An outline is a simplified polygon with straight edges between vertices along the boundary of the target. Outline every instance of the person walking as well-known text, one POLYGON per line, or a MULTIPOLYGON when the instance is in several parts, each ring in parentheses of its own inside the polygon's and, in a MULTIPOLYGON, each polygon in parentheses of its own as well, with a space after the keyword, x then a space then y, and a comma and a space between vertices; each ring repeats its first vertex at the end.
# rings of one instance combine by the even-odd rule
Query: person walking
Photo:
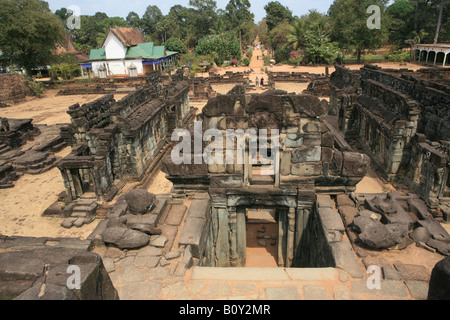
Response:
POLYGON ((264 78, 261 78, 261 87, 265 86, 264 85, 264 78))
POLYGON ((259 87, 259 78, 257 75, 256 80, 256 87, 259 87))

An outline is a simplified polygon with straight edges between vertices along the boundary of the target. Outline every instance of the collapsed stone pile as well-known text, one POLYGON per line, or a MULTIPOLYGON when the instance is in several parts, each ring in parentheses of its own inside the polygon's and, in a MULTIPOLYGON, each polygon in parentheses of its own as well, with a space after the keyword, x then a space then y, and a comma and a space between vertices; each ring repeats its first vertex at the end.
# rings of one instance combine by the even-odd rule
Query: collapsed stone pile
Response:
POLYGON ((396 193, 388 193, 386 196, 382 195, 361 195, 355 196, 356 206, 352 205, 353 201, 347 202, 342 199, 348 196, 337 196, 337 200, 339 211, 343 217, 346 225, 352 232, 350 233, 357 244, 369 249, 379 250, 386 249, 404 249, 414 243, 418 246, 431 251, 437 251, 444 255, 450 255, 450 236, 440 223, 429 215, 427 207, 423 201, 413 194, 407 196, 403 196, 396 193))
POLYGON ((24 99, 28 96, 32 96, 33 94, 28 84, 30 82, 26 78, 21 75, 17 74, 2 74, 0 77, 0 103, 11 102, 16 103, 24 99))
POLYGON ((120 197, 114 206, 107 214, 106 226, 105 230, 101 233, 103 242, 114 245, 121 249, 136 249, 147 245, 152 241, 153 244, 162 244, 159 246, 163 248, 168 239, 161 236, 162 231, 156 227, 161 215, 167 204, 167 198, 156 197, 155 195, 144 190, 135 189, 120 197))

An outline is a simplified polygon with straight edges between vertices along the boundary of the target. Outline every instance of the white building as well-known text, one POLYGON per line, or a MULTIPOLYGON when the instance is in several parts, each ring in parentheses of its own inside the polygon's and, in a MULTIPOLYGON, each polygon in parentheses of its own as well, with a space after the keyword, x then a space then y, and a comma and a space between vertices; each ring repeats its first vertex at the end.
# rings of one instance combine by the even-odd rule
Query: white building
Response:
POLYGON ((83 72, 90 69, 96 77, 104 78, 111 77, 132 77, 143 76, 148 72, 155 70, 163 70, 174 65, 177 52, 167 51, 164 46, 156 46, 151 42, 147 42, 139 30, 132 28, 124 28, 117 27, 110 29, 100 49, 95 49, 91 50, 89 60, 81 64, 83 72))

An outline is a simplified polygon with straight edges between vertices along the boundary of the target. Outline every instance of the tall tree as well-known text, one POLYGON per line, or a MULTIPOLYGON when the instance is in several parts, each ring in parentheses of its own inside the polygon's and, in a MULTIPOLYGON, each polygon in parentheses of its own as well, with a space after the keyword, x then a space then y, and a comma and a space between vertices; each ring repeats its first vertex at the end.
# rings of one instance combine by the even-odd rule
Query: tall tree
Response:
POLYGON ((209 35, 211 29, 215 29, 216 24, 217 20, 217 5, 216 1, 212 0, 189 0, 189 5, 195 9, 194 13, 191 17, 191 28, 193 27, 195 33, 194 35, 197 41, 207 35, 209 35))
POLYGON ((139 28, 141 23, 141 20, 138 14, 133 11, 132 11, 127 15, 126 20, 129 25, 134 28, 139 28))
POLYGON ((403 48, 407 46, 405 42, 406 40, 414 38, 414 13, 415 9, 413 4, 410 2, 405 0, 401 0, 395 2, 386 9, 386 12, 389 18, 390 24, 388 27, 389 31, 389 42, 399 48, 403 48))
POLYGON ((330 18, 332 30, 331 35, 331 40, 339 43, 340 48, 354 52, 357 57, 357 63, 361 63, 361 55, 367 50, 374 50, 380 48, 387 37, 387 30, 388 24, 383 22, 384 10, 387 0, 335 0, 331 6, 328 13, 330 18), (370 5, 376 5, 380 7, 381 13, 381 29, 369 29, 367 25, 367 21, 370 16, 366 11, 370 5))
POLYGON ((272 1, 267 4, 264 8, 266 12, 266 18, 265 16, 266 23, 270 33, 273 29, 284 21, 291 22, 293 21, 292 11, 288 8, 284 6, 278 1, 272 1))
POLYGON ((250 12, 251 5, 249 0, 230 0, 228 4, 225 9, 226 9, 226 15, 230 22, 233 29, 237 29, 239 34, 239 39, 241 50, 242 52, 242 38, 243 26, 248 22, 253 22, 254 18, 254 14, 250 12))
POLYGON ((432 43, 436 44, 438 42, 439 34, 441 26, 443 13, 444 9, 444 6, 445 0, 441 0, 441 4, 440 7, 438 21, 435 35, 434 42, 432 43))
POLYGON ((152 5, 148 6, 141 20, 141 27, 144 33, 148 35, 153 35, 156 31, 156 27, 158 22, 162 19, 163 15, 160 9, 155 5, 152 5))
POLYGON ((59 17, 53 14, 50 10, 47 2, 36 0, 0 0, 0 51, 3 53, 2 60, 9 64, 15 64, 25 69, 29 75, 33 68, 49 65, 53 56, 53 51, 56 47, 58 41, 62 39, 63 31, 63 27, 59 17))

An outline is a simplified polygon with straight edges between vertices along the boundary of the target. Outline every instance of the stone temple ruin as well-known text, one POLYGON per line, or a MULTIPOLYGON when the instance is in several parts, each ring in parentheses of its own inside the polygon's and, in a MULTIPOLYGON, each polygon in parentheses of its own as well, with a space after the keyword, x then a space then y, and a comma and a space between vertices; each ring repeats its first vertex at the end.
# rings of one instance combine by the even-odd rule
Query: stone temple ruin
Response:
MULTIPOLYGON (((117 283, 105 276, 108 271, 113 279, 141 279, 144 285, 154 285, 155 280, 182 279, 192 267, 222 270, 247 267, 248 227, 253 217, 268 212, 276 228, 275 236, 265 236, 265 226, 258 230, 258 244, 274 248, 276 264, 284 272, 313 268, 336 268, 353 281, 364 279, 369 265, 379 264, 385 281, 405 281, 409 291, 398 297, 418 299, 448 299, 450 236, 440 223, 449 222, 449 151, 450 126, 448 72, 426 69, 416 72, 366 66, 357 72, 337 65, 330 78, 312 77, 318 83, 317 96, 328 82, 330 101, 322 100, 316 96, 271 89, 261 94, 248 93, 247 84, 241 83, 224 96, 211 92, 209 81, 197 81, 194 85, 179 72, 165 79, 156 71, 145 78, 146 84, 116 102, 110 93, 97 100, 83 105, 76 104, 70 107, 71 124, 61 128, 61 139, 73 148, 71 154, 57 162, 66 190, 54 207, 56 214, 64 217, 63 228, 80 227, 100 217, 99 225, 87 240, 0 238, 0 249, 28 248, 46 253, 56 266, 50 273, 52 285, 49 298, 84 299, 83 293, 92 290, 92 299, 117 299, 119 292, 134 297, 137 287, 117 283), (388 250, 401 251, 413 246, 446 257, 433 272, 422 266, 387 260, 382 254, 388 250), (404 185, 411 190, 403 193, 393 191, 379 194, 359 194, 354 191, 373 166, 388 181, 404 185), (83 282, 81 291, 67 291, 55 271, 78 262, 90 270, 90 278, 83 282), (145 182, 159 167, 173 185, 172 193, 156 195, 147 191, 145 182), (183 140, 192 152, 180 165, 173 157, 178 129, 186 129, 190 134, 183 140), (80 255, 79 251, 69 251, 60 259, 54 259, 49 245, 57 252, 61 247, 101 253, 101 261, 93 255, 80 255), (207 103, 198 115, 189 103, 191 94, 198 99, 209 97, 207 103), (216 158, 233 160, 222 163, 205 161, 206 150, 212 147, 216 158), (268 148, 251 149, 254 138, 263 141, 268 148), (125 192, 121 191, 128 182, 138 182, 138 188, 125 192), (252 130, 257 136, 242 135, 228 136, 230 132, 248 132, 252 130), (204 139, 208 132, 220 135, 225 139, 204 139), (139 270, 149 271, 151 284, 139 274, 139 270)), ((13 274, 7 281, 0 280, 4 299, 38 298, 39 266, 49 263, 34 257, 38 266, 30 266, 31 281, 4 290, 14 278, 14 267, 1 261, 26 260, 24 254, 6 252, 0 261, 0 272, 13 274)), ((281 76, 291 81, 304 81, 306 74, 288 74, 281 76)), ((156 299, 166 298, 168 289, 151 296, 156 299)))
POLYGON ((80 225, 91 222, 96 208, 96 201, 110 201, 127 182, 141 180, 149 169, 151 170, 161 151, 167 147, 167 138, 175 128, 184 127, 192 117, 192 111, 189 105, 188 86, 186 82, 173 79, 169 86, 163 86, 160 76, 148 77, 149 85, 130 94, 121 100, 116 102, 111 95, 107 95, 97 100, 82 106, 77 104, 68 108, 72 124, 61 129, 61 134, 64 139, 72 148, 72 153, 58 163, 58 167, 61 171, 66 189, 67 195, 66 201, 72 203, 65 214, 69 216, 64 223, 64 227, 69 227, 73 224, 80 225), (90 199, 87 193, 91 193, 90 199))

